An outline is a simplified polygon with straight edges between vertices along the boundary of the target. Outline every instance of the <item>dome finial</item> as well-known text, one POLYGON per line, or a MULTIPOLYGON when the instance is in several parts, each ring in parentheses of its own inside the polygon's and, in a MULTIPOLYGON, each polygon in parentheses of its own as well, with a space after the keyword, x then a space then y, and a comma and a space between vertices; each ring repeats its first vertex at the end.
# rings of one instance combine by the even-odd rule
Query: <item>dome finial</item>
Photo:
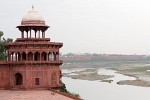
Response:
POLYGON ((32 5, 32 10, 34 10, 34 5, 32 5))

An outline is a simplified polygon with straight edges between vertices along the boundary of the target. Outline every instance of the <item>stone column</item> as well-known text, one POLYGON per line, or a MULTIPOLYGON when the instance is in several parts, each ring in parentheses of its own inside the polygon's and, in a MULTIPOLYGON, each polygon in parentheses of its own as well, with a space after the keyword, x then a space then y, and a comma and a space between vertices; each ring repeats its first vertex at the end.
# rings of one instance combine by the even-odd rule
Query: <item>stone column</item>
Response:
POLYGON ((48 55, 47 59, 48 58, 47 60, 49 61, 49 52, 48 55))
POLYGON ((57 55, 57 59, 59 62, 59 52, 57 55))
POLYGON ((30 30, 30 39, 31 37, 31 28, 30 30))
POLYGON ((28 54, 26 54, 26 61, 28 61, 28 54))
POLYGON ((27 33, 27 39, 28 37, 28 31, 27 33))
POLYGON ((43 33, 43 38, 45 38, 45 30, 43 33))
POLYGON ((54 62, 56 59, 56 53, 54 53, 54 62))
POLYGON ((43 37, 43 31, 42 33, 42 39, 43 37))
POLYGON ((17 61, 17 53, 15 53, 15 61, 17 61))
POLYGON ((42 57, 40 52, 40 59, 39 59, 41 62, 41 57, 42 57))
POLYGON ((22 38, 24 38, 24 31, 22 31, 22 38))
POLYGON ((20 61, 22 61, 22 54, 20 54, 20 61))
POLYGON ((8 53, 8 61, 11 61, 11 55, 12 54, 8 53))
POLYGON ((39 39, 40 37, 40 29, 38 32, 39 37, 38 35, 39 39))
POLYGON ((46 54, 46 60, 47 62, 49 58, 49 54, 46 54))
POLYGON ((36 37, 36 30, 35 32, 35 39, 36 37))

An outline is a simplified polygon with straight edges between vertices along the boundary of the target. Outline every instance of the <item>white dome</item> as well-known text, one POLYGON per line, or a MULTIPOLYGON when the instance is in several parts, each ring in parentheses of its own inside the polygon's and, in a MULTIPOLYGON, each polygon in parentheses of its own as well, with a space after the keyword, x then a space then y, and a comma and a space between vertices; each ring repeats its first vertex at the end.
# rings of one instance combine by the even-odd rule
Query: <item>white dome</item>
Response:
POLYGON ((43 17, 36 11, 34 10, 29 11, 26 15, 23 16, 22 21, 44 21, 43 17))

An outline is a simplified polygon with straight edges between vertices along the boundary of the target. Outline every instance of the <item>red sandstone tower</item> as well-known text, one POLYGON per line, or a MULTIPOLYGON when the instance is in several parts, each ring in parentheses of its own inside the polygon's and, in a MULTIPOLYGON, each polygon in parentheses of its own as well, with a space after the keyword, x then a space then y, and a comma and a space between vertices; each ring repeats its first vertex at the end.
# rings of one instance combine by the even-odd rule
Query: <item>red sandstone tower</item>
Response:
POLYGON ((32 10, 30 11, 22 18, 21 25, 17 26, 21 33, 21 38, 18 38, 13 42, 6 44, 5 43, 6 50, 7 48, 8 57, 7 61, 0 62, 0 89, 30 89, 41 88, 45 89, 52 88, 58 88, 62 86, 61 77, 61 71, 59 67, 63 62, 59 59, 59 50, 63 45, 62 43, 54 42, 50 42, 50 38, 46 38, 45 35, 45 31, 50 27, 46 25, 44 20, 39 13, 32 8, 32 10))

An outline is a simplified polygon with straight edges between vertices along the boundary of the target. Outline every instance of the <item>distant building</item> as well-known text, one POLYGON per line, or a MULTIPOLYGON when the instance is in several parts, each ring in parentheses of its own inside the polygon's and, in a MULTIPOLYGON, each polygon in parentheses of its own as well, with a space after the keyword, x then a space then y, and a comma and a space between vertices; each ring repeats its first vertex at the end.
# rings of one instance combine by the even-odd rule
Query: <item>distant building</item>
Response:
POLYGON ((58 88, 62 86, 61 77, 62 76, 61 71, 59 67, 63 63, 59 58, 59 50, 63 45, 63 43, 55 42, 50 42, 50 38, 46 38, 45 35, 46 30, 50 27, 45 24, 45 21, 37 11, 35 11, 33 7, 31 11, 30 11, 22 18, 21 25, 17 26, 21 33, 21 38, 18 38, 13 42, 5 44, 7 51, 8 56, 7 61, 1 61, 0 64, 0 89, 32 89, 41 88, 45 89, 52 88, 58 88))

